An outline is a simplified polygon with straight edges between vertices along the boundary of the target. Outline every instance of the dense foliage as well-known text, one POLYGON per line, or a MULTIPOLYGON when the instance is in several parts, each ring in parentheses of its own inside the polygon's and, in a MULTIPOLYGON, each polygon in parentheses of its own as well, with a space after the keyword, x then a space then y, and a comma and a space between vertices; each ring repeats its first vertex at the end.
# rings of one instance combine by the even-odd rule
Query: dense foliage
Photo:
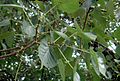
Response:
POLYGON ((32 0, 34 1, 28 0, 0 0, 0 81, 119 81, 120 77, 120 22, 119 24, 120 18, 120 0, 32 0))

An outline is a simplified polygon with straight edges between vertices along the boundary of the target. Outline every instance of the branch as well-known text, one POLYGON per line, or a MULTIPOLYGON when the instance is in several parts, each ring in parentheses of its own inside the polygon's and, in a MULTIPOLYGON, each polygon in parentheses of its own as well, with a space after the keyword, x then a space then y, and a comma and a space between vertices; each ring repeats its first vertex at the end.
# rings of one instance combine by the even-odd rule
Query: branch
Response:
POLYGON ((10 53, 6 55, 0 56, 0 60, 3 59, 8 58, 6 57, 14 56, 21 52, 34 45, 36 42, 34 39, 33 41, 29 43, 25 46, 21 46, 21 47, 22 48, 17 51, 10 53))
POLYGON ((0 60, 10 56, 14 56, 18 53, 17 52, 13 52, 11 53, 6 55, 0 56, 0 60))
POLYGON ((91 9, 92 8, 89 8, 86 14, 84 23, 83 27, 83 31, 85 29, 87 22, 87 18, 88 20, 89 13, 91 9))
MULTIPOLYGON (((19 50, 9 53, 10 54, 0 56, 0 60, 3 59, 8 58, 6 57, 14 56, 21 52, 23 52, 28 48, 29 48, 35 44, 38 44, 39 33, 38 29, 39 31, 39 29, 40 19, 36 28, 36 30, 35 39, 31 42, 26 45, 22 45, 21 47, 17 48, 17 47, 4 50, 1 50, 0 52, 4 52, 13 50, 17 49, 19 50)), ((32 25, 33 25, 31 21, 24 8, 23 9, 23 10, 28 19, 31 24, 32 25)), ((40 17, 43 17, 47 14, 53 9, 56 7, 54 6, 49 10, 42 16, 40 17)))
POLYGON ((36 29, 36 35, 34 40, 25 45, 23 45, 20 47, 16 47, 3 50, 0 50, 0 52, 5 52, 13 50, 20 49, 14 52, 8 53, 10 54, 0 56, 0 60, 3 59, 7 58, 8 57, 17 55, 19 53, 24 51, 29 48, 35 44, 39 44, 37 43, 38 39, 38 35, 37 37, 38 33, 38 26, 36 29))
POLYGON ((0 50, 0 52, 5 52, 14 50, 19 49, 21 48, 19 47, 13 47, 15 48, 4 49, 0 50))

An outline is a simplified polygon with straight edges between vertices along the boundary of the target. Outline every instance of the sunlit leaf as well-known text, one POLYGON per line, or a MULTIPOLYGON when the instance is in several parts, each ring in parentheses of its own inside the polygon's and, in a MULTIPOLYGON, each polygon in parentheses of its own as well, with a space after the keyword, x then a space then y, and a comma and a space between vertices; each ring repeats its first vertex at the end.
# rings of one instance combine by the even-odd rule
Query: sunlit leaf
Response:
POLYGON ((97 81, 95 80, 100 81, 101 81, 101 77, 99 76, 98 75, 95 70, 93 66, 91 64, 90 66, 90 70, 89 71, 91 72, 92 76, 92 81, 97 81))
POLYGON ((97 36, 89 32, 85 32, 84 34, 92 40, 95 41, 97 37, 97 36))
POLYGON ((59 7, 57 8, 65 12, 69 13, 73 13, 79 9, 79 0, 52 0, 55 6, 56 5, 59 7))
POLYGON ((22 24, 22 27, 21 27, 23 34, 27 35, 26 36, 31 38, 35 36, 35 28, 29 24, 30 23, 24 20, 22 24))
POLYGON ((102 57, 98 57, 99 70, 101 74, 103 74, 106 78, 106 73, 107 69, 106 71, 106 65, 105 67, 104 61, 102 57))
POLYGON ((80 81, 80 77, 78 73, 76 71, 74 74, 73 81, 80 81))
POLYGON ((69 38, 65 33, 57 31, 55 31, 57 34, 66 40, 69 40, 69 38))
POLYGON ((96 52, 94 50, 90 49, 91 59, 93 67, 96 73, 99 75, 99 71, 98 58, 96 52))

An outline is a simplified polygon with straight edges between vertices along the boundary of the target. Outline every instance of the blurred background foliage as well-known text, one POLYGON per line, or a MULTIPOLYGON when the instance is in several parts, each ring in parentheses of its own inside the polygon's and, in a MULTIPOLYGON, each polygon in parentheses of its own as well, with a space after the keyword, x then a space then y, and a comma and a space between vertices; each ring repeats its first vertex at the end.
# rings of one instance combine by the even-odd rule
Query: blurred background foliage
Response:
POLYGON ((120 0, 0 0, 0 81, 97 81, 120 81, 120 21, 120 0))

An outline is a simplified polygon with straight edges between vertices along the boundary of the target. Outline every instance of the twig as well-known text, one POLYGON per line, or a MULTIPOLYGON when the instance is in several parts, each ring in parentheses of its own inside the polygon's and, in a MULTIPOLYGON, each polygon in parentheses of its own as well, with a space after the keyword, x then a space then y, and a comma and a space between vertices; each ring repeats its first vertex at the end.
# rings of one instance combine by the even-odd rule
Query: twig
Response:
POLYGON ((45 13, 44 16, 45 16, 56 7, 56 5, 54 6, 45 13))
POLYGON ((12 4, 0 4, 0 6, 5 7, 12 7, 23 8, 21 9, 25 8, 21 6, 20 5, 12 4))
POLYGON ((38 20, 38 25, 37 23, 35 30, 36 28, 35 39, 36 43, 40 35, 38 34, 40 34, 39 31, 40 24, 40 20, 38 20))
POLYGON ((11 53, 6 55, 0 56, 0 60, 11 56, 15 56, 17 53, 18 52, 13 52, 11 53))
POLYGON ((73 46, 66 45, 67 47, 80 51, 86 53, 91 53, 89 51, 82 49, 75 47, 71 47, 73 46))
POLYGON ((64 59, 71 68, 72 70, 73 68, 73 66, 72 66, 64 55, 62 51, 58 48, 59 52, 60 52, 64 59))
POLYGON ((19 47, 12 47, 14 48, 4 49, 0 50, 0 52, 5 52, 14 50, 19 49, 21 48, 19 47))
MULTIPOLYGON (((17 49, 19 50, 9 53, 10 54, 0 56, 0 60, 3 59, 8 58, 6 57, 14 56, 21 52, 23 52, 28 48, 29 48, 35 44, 39 44, 37 43, 39 36, 39 31, 38 30, 39 26, 39 22, 36 28, 36 30, 35 39, 31 42, 26 45, 24 45, 18 48, 17 47, 4 50, 0 50, 0 52, 4 52, 13 50, 17 49)), ((32 23, 24 8, 22 7, 23 10, 29 21, 32 26, 34 25, 32 23)), ((46 12, 43 16, 44 16, 50 12, 51 10, 55 8, 55 7, 54 5, 51 9, 46 12)), ((0 5, 1 6, 11 6, 9 5, 0 5)), ((17 5, 10 5, 12 6, 16 6, 17 5)), ((18 7, 19 6, 17 6, 17 7, 18 7)))
POLYGON ((21 46, 21 47, 22 48, 17 51, 10 53, 9 54, 0 56, 0 60, 3 59, 8 58, 6 57, 14 56, 21 52, 34 45, 36 42, 34 39, 33 41, 29 43, 25 46, 21 46))
POLYGON ((86 14, 84 23, 83 27, 83 31, 85 29, 87 22, 87 18, 88 20, 89 13, 91 9, 92 8, 89 8, 86 14))
POLYGON ((23 8, 23 13, 24 11, 25 15, 27 18, 29 22, 32 26, 34 26, 27 13, 25 10, 25 8, 23 8))
POLYGON ((17 81, 17 76, 20 69, 20 68, 22 61, 23 60, 21 60, 18 66, 18 69, 17 69, 15 77, 15 81, 17 81))

